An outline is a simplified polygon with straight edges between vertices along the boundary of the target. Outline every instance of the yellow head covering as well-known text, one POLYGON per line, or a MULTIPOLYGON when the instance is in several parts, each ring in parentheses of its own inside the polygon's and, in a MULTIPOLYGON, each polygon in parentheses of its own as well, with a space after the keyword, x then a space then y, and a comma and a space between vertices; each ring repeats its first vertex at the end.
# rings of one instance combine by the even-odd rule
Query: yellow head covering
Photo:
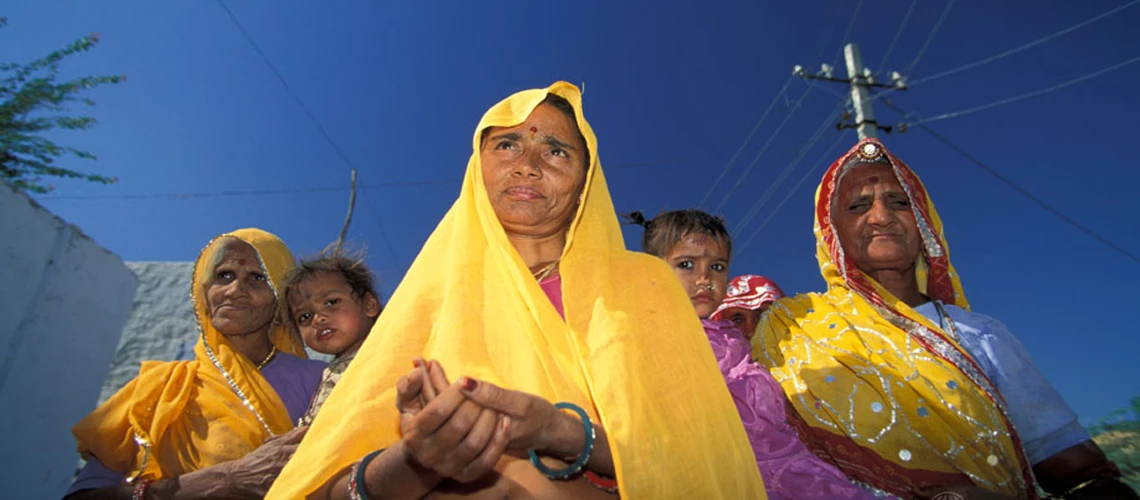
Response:
POLYGON ((399 440, 396 381, 410 370, 413 357, 437 358, 453 377, 467 375, 508 388, 579 405, 602 422, 608 434, 622 495, 628 498, 765 498, 764 488, 746 435, 698 319, 675 276, 661 260, 626 250, 598 158, 596 137, 583 116, 579 89, 561 81, 548 88, 522 91, 493 106, 478 124, 461 194, 425 245, 381 317, 270 492, 269 498, 302 498, 371 450, 388 447, 399 440), (591 156, 582 202, 569 231, 560 266, 565 317, 563 321, 509 241, 495 215, 484 186, 479 153, 482 130, 521 124, 548 94, 556 94, 571 102, 591 156))
MULTIPOLYGON (((93 455, 110 468, 127 474, 128 478, 156 479, 173 477, 242 457, 257 448, 267 437, 290 430, 292 423, 284 404, 253 363, 234 350, 227 339, 212 327, 204 294, 225 238, 234 238, 250 244, 255 250, 279 300, 285 275, 293 265, 293 257, 282 241, 272 234, 258 229, 243 229, 214 238, 198 256, 192 281, 191 297, 201 334, 195 348, 196 360, 168 362, 145 361, 138 376, 73 428, 83 457, 93 455)), ((302 342, 283 324, 270 330, 271 342, 281 351, 301 357, 305 357, 302 342)))
POLYGON ((997 390, 952 337, 859 270, 841 248, 831 215, 833 198, 842 177, 861 155, 887 159, 910 199, 924 244, 917 271, 920 290, 933 299, 968 308, 961 284, 950 262, 941 221, 920 179, 876 140, 865 139, 830 167, 817 190, 815 230, 819 263, 829 291, 825 294, 805 294, 776 302, 752 339, 754 358, 768 366, 797 410, 788 414, 809 448, 837 465, 850 477, 904 498, 912 497, 916 489, 930 486, 974 483, 983 488, 1021 498, 1035 497, 1033 482, 1017 436, 1005 414, 1004 402, 997 390))

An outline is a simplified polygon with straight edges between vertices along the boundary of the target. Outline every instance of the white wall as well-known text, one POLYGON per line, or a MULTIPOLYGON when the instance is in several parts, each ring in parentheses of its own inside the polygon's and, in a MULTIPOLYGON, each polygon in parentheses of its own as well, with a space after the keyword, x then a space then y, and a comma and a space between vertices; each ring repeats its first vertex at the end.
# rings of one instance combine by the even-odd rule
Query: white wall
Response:
POLYGON ((92 410, 98 397, 135 294, 138 281, 120 259, 25 196, 0 183, 0 427, 3 431, 3 464, 0 475, 4 498, 59 498, 71 482, 77 457, 70 427, 92 410))
MULTIPOLYGON (((127 262, 127 267, 136 274, 139 283, 132 309, 124 327, 108 376, 102 387, 99 402, 105 401, 139 373, 141 360, 190 360, 194 358, 194 348, 200 334, 190 299, 194 262, 127 262)), ((310 358, 328 361, 332 357, 309 351, 310 358)))
POLYGON ((188 360, 194 357, 193 349, 199 334, 190 298, 194 262, 127 262, 127 267, 136 275, 139 284, 132 308, 122 332, 108 376, 102 386, 99 402, 105 401, 139 373, 141 362, 145 360, 188 360))

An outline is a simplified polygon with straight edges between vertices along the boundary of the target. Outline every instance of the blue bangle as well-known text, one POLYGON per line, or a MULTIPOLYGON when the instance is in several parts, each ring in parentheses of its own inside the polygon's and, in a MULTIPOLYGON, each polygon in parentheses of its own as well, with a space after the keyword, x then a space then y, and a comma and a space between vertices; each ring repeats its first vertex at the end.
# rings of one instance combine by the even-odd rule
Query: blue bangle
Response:
POLYGON ((559 470, 551 469, 543 464, 535 450, 529 450, 530 459, 535 468, 551 479, 566 479, 579 473, 584 469, 591 456, 596 436, 594 427, 586 411, 573 403, 561 402, 554 405, 558 410, 570 410, 578 414, 584 426, 586 438, 584 448, 577 458, 569 467, 559 470))
POLYGON ((349 486, 349 492, 351 500, 368 500, 369 497, 365 483, 365 471, 368 463, 381 454, 385 449, 381 449, 372 452, 366 455, 354 465, 351 471, 349 486))

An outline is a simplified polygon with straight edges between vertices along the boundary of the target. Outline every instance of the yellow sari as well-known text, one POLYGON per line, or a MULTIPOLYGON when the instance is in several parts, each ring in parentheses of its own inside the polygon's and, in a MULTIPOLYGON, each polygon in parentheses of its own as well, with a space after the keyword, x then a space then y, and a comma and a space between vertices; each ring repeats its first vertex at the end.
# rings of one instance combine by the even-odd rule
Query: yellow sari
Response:
POLYGON ((957 275, 950 263, 942 223, 922 183, 911 169, 874 139, 866 139, 830 166, 817 190, 815 228, 817 255, 828 292, 805 294, 776 302, 752 339, 754 359, 768 366, 796 409, 788 414, 807 445, 819 456, 832 462, 853 479, 907 499, 922 487, 972 483, 985 489, 1020 498, 1036 498, 1034 482, 1017 435, 1009 421, 1001 395, 952 336, 894 296, 859 269, 845 256, 832 221, 832 202, 842 176, 865 147, 885 154, 912 204, 924 246, 916 271, 920 291, 931 298, 964 308, 969 307, 957 275))
MULTIPOLYGON (((124 472, 129 480, 170 478, 243 457, 261 445, 266 438, 291 430, 293 426, 284 404, 253 363, 235 351, 226 339, 212 327, 204 294, 223 237, 235 238, 250 244, 256 251, 273 288, 279 296, 286 272, 294 265, 292 255, 282 241, 270 233, 257 229, 243 229, 214 238, 198 256, 192 281, 191 297, 201 333, 195 348, 195 360, 168 362, 144 361, 139 375, 73 428, 80 453, 86 458, 94 456, 111 469, 124 472)), ((280 351, 305 358, 303 345, 284 323, 270 331, 271 341, 280 351)))
POLYGON ((269 498, 303 498, 371 450, 386 448, 399 440, 396 381, 411 369, 414 356, 438 359, 452 377, 467 375, 505 387, 581 406, 607 430, 622 496, 629 498, 767 498, 747 437, 700 324, 673 273, 659 259, 627 251, 599 162, 595 135, 583 117, 579 89, 561 81, 548 88, 522 91, 492 107, 479 123, 460 196, 432 234, 357 355, 330 396, 297 451, 269 492, 269 498), (565 317, 563 321, 513 247, 493 211, 483 181, 479 156, 481 132, 489 127, 510 126, 523 122, 548 93, 562 96, 572 104, 591 156, 582 201, 568 234, 560 266, 565 317))

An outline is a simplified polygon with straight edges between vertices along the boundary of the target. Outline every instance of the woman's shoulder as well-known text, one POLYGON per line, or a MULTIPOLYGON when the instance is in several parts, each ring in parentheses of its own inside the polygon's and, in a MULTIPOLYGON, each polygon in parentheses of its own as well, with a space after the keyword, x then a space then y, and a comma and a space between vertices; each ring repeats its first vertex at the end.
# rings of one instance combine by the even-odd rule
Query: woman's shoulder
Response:
POLYGON ((964 324, 976 329, 994 332, 999 334, 1008 332, 1008 328, 999 320, 992 316, 967 309, 951 304, 943 304, 946 311, 955 322, 964 324))

